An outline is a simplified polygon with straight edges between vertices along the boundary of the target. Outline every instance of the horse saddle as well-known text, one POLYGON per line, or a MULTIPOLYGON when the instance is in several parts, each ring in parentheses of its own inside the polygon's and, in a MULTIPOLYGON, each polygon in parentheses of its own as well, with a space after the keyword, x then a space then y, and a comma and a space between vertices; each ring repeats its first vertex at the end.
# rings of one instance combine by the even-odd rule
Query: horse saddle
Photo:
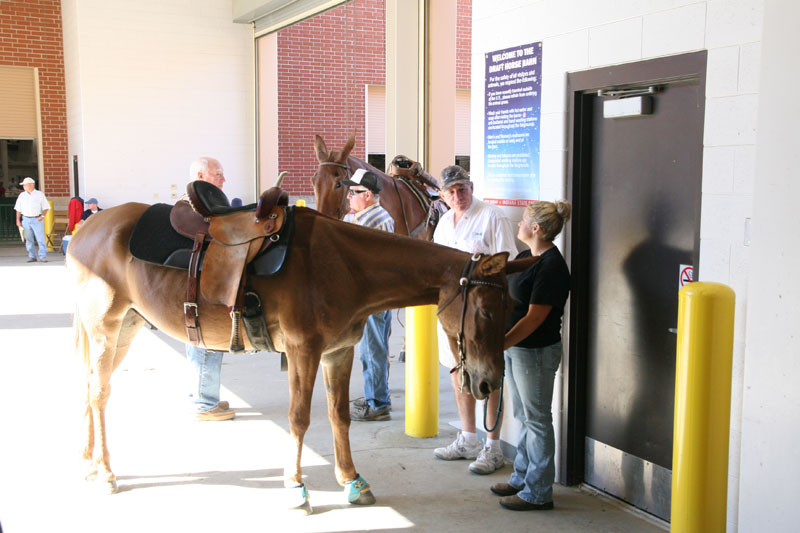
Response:
POLYGON ((188 270, 187 293, 184 305, 185 324, 188 338, 194 345, 203 345, 198 317, 197 302, 198 277, 200 292, 209 303, 228 305, 232 320, 231 351, 236 352, 245 349, 238 332, 248 274, 269 275, 276 273, 284 263, 291 235, 293 211, 288 205, 288 194, 281 189, 273 188, 263 192, 257 204, 237 207, 230 206, 227 198, 219 188, 207 182, 196 181, 187 185, 187 199, 178 201, 175 206, 157 205, 149 207, 134 229, 130 243, 131 254, 140 259, 188 270), (162 222, 168 209, 169 225, 162 222))

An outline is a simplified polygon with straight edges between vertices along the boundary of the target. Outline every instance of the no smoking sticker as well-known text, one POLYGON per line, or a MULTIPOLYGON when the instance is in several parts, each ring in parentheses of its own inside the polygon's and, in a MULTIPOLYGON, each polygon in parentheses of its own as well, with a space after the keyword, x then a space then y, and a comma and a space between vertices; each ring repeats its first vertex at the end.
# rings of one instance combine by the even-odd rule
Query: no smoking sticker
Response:
POLYGON ((694 269, 692 265, 687 265, 681 264, 679 272, 679 289, 684 286, 692 282, 693 282, 694 273, 694 269))

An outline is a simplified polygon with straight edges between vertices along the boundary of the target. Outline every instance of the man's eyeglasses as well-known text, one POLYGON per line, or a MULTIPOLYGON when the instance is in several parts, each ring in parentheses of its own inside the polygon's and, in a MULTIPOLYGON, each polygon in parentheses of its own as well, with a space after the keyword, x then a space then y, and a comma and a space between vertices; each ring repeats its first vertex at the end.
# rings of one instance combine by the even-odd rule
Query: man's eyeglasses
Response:
POLYGON ((349 189, 347 193, 348 196, 355 196, 355 195, 364 193, 368 191, 368 189, 361 189, 359 190, 349 189))

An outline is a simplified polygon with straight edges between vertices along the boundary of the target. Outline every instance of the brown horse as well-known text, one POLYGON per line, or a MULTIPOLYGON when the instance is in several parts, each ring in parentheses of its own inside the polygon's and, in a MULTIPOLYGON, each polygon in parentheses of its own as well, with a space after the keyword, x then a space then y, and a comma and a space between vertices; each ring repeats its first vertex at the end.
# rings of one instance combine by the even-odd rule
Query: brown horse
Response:
MULTIPOLYGON (((291 434, 296 443, 296 454, 285 466, 285 486, 297 488, 298 506, 310 513, 300 465, 303 439, 309 424, 312 391, 318 367, 322 365, 335 450, 335 474, 351 503, 368 504, 375 502, 368 484, 359 476, 351 458, 349 438, 349 386, 353 357, 353 345, 361 338, 367 316, 384 309, 439 303, 440 318, 455 350, 460 334, 464 349, 461 367, 467 389, 479 400, 498 387, 503 371, 503 329, 509 309, 506 274, 527 268, 531 261, 507 261, 507 254, 478 257, 435 244, 340 222, 306 208, 294 208, 295 231, 285 266, 269 277, 251 277, 251 284, 263 300, 268 330, 277 348, 287 354, 290 387, 289 416, 291 434)), ((148 206, 140 203, 129 203, 94 214, 70 242, 66 263, 78 290, 75 317, 76 349, 87 369, 86 438, 84 457, 89 463, 89 478, 105 484, 110 493, 117 489, 106 440, 105 409, 109 398, 111 374, 124 359, 133 338, 146 321, 180 341, 187 342, 183 314, 187 272, 141 261, 132 257, 127 246, 135 223, 148 206)), ((211 305, 201 293, 198 297, 198 314, 207 348, 227 351, 231 323, 226 305, 211 305)), ((244 341, 247 349, 252 349, 249 339, 244 341)))
POLYGON ((419 238, 428 241, 432 240, 435 223, 428 223, 429 209, 423 206, 408 184, 401 180, 393 178, 369 164, 349 155, 355 143, 355 136, 350 136, 341 152, 328 151, 325 143, 321 136, 315 135, 315 152, 320 165, 311 180, 314 192, 317 211, 340 220, 350 210, 346 194, 348 188, 340 183, 347 179, 359 168, 373 172, 381 179, 382 185, 380 196, 380 205, 387 210, 394 220, 395 233, 419 238))

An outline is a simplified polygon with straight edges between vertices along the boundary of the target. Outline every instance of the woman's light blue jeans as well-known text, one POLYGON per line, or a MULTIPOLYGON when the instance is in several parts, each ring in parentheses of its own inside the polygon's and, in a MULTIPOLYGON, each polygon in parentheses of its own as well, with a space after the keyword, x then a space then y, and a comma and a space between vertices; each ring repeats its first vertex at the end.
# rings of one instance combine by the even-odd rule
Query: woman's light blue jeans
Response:
POLYGON ((529 503, 542 504, 552 502, 552 487, 555 476, 554 454, 555 450, 555 441, 551 407, 553 396, 555 374, 560 364, 562 353, 562 344, 561 342, 542 348, 530 348, 512 347, 505 351, 505 368, 506 386, 509 388, 512 400, 514 417, 522 423, 514 465, 514 470, 509 481, 513 487, 523 487, 518 496, 529 503))
POLYGON ((190 395, 198 412, 206 412, 214 409, 218 406, 220 398, 220 387, 223 352, 213 352, 187 343, 186 348, 186 356, 193 370, 193 379, 190 390, 192 391, 190 395))
POLYGON ((375 411, 391 405, 388 382, 388 344, 391 325, 391 309, 373 314, 367 318, 363 336, 359 344, 359 355, 362 366, 364 381, 364 397, 375 411))

